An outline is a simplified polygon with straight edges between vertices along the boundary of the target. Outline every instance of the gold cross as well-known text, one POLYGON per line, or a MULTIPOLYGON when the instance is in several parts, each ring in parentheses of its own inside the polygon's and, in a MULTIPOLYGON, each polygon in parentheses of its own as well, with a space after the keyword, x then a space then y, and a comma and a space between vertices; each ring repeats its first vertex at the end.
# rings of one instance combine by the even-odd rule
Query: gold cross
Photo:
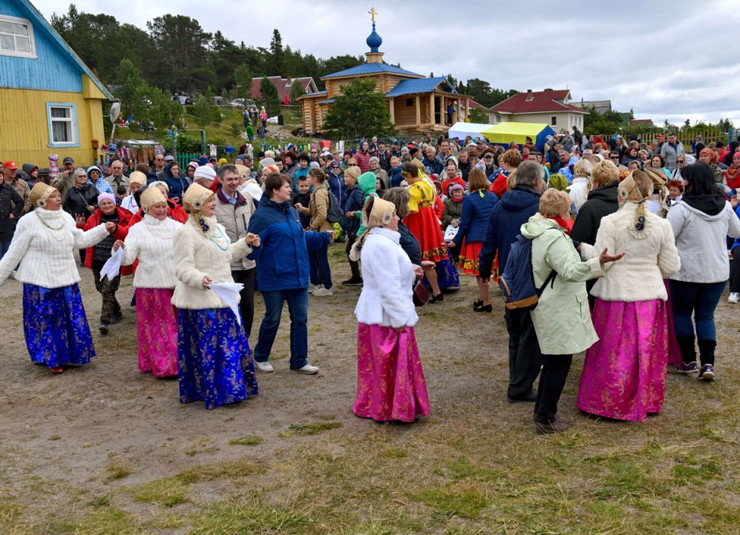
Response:
POLYGON ((367 13, 371 14, 372 23, 375 24, 376 22, 375 17, 378 13, 375 9, 374 7, 367 13))

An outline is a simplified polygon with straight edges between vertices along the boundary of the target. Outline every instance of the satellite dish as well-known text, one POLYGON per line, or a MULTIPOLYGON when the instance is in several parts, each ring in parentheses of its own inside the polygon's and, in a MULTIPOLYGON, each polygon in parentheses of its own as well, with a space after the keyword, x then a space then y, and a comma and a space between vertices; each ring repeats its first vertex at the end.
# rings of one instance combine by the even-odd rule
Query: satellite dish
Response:
POLYGON ((111 122, 114 123, 117 121, 120 113, 121 105, 120 101, 117 100, 112 103, 109 113, 109 117, 111 122))

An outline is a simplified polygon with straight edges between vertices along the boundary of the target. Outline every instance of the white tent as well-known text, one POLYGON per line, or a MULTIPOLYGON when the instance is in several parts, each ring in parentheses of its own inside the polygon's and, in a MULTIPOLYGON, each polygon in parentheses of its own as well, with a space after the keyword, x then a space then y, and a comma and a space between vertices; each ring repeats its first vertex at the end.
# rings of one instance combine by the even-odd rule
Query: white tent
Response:
POLYGON ((481 133, 492 125, 486 124, 458 122, 449 129, 448 138, 452 139, 457 138, 463 140, 468 136, 470 136, 474 139, 478 137, 484 140, 485 136, 481 133))

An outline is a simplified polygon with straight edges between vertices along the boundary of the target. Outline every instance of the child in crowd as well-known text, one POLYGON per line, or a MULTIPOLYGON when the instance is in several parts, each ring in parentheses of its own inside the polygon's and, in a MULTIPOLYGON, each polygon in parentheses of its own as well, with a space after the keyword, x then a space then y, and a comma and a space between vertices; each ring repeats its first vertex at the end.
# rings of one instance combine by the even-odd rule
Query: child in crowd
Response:
MULTIPOLYGON (((303 176, 298 179, 297 188, 298 186, 298 193, 294 194, 293 205, 300 204, 306 207, 310 205, 310 187, 307 176, 303 176)), ((310 220, 310 216, 308 215, 300 214, 300 221, 303 228, 308 228, 310 220)))
POLYGON ((120 184, 117 188, 116 193, 116 203, 119 207, 120 206, 124 198, 127 197, 128 193, 125 186, 121 185, 120 184))
MULTIPOLYGON (((360 224, 360 220, 356 218, 356 212, 362 210, 364 193, 358 184, 358 179, 361 171, 357 165, 346 169, 343 177, 346 188, 344 211, 346 216, 344 228, 347 238, 346 253, 349 259, 350 250, 356 239, 360 224)), ((351 272, 351 278, 342 282, 342 285, 351 286, 362 286, 363 282, 358 261, 349 260, 351 272)))

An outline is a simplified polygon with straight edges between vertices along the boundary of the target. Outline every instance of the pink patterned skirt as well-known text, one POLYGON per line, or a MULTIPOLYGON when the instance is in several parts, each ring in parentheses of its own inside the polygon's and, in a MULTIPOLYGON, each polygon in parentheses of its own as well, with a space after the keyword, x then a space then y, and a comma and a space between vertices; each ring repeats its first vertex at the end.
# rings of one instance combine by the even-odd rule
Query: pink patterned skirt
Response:
POLYGON ((177 310, 171 303, 173 290, 156 288, 137 288, 135 291, 136 299, 138 342, 138 365, 141 372, 152 372, 155 377, 178 376, 178 350, 177 346, 178 332, 177 310))
POLYGON ((604 301, 597 298, 592 315, 593 325, 600 339, 586 353, 579 391, 577 405, 580 410, 591 414, 619 420, 644 421, 649 413, 658 413, 662 411, 664 397, 669 347, 669 328, 666 302, 659 299, 639 302, 604 301))
POLYGON ((430 410, 427 391, 413 327, 408 327, 399 333, 391 327, 358 323, 358 390, 353 409, 355 415, 383 422, 396 420, 404 422, 413 422, 417 416, 429 416, 430 410))

